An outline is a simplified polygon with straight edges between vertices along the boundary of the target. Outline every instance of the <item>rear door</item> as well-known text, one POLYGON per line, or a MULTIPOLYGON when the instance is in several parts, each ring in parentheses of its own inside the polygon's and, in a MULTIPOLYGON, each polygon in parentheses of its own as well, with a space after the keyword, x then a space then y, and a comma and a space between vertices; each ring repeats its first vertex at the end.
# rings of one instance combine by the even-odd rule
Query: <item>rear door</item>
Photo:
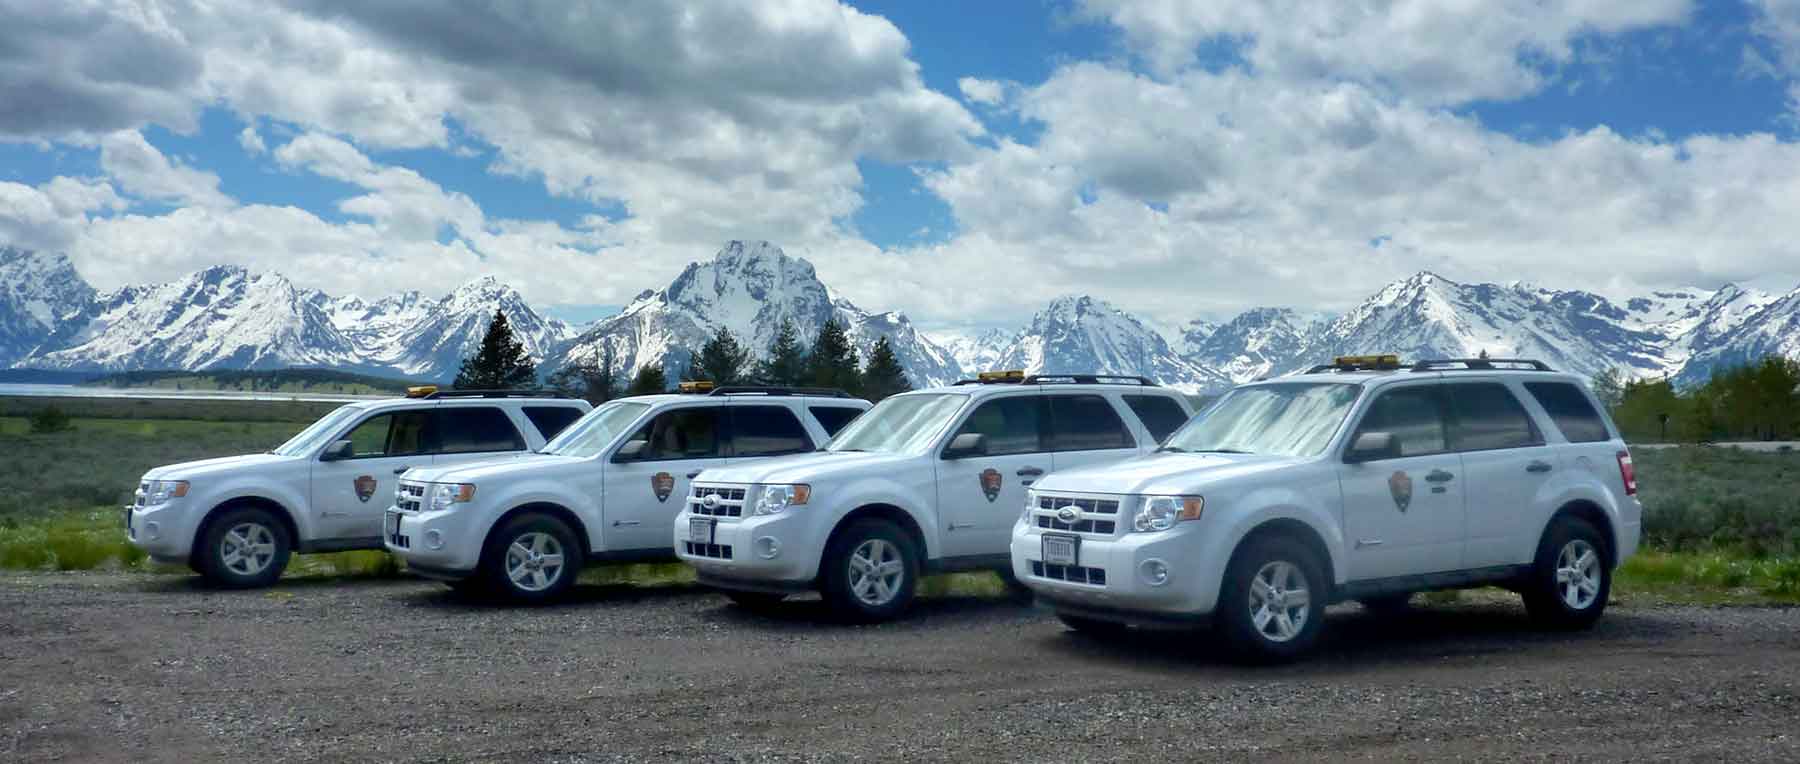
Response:
POLYGON ((315 462, 311 471, 311 499, 318 539, 372 539, 378 545, 383 512, 390 504, 400 474, 413 467, 433 465, 428 432, 435 405, 422 408, 383 412, 364 418, 333 440, 351 440, 353 455, 348 459, 315 462))
POLYGON ((1138 443, 1121 413, 1110 399, 1095 393, 1073 393, 1047 392, 1043 394, 1048 412, 1047 445, 1052 454, 1051 469, 1058 470, 1122 460, 1136 455, 1138 443))
POLYGON ((1509 386, 1498 380, 1458 380, 1444 384, 1450 409, 1451 447, 1461 455, 1467 523, 1463 568, 1473 568, 1529 562, 1529 558, 1518 558, 1526 537, 1535 535, 1535 525, 1526 520, 1534 510, 1536 496, 1553 475, 1557 459, 1526 410, 1509 386))
POLYGON ((980 433, 987 439, 986 455, 937 460, 938 521, 942 523, 944 556, 1006 555, 1012 526, 1024 507, 1027 487, 1048 471, 1053 464, 1044 437, 1044 412, 1041 393, 1036 389, 998 394, 984 399, 969 412, 953 433, 980 433))
POLYGON ((727 407, 730 417, 728 458, 757 458, 811 452, 818 447, 792 408, 779 405, 739 403, 727 407))
POLYGON ((1193 416, 1184 405, 1171 396, 1147 394, 1124 394, 1122 398, 1140 422, 1145 432, 1150 436, 1153 445, 1162 443, 1193 416))
POLYGON ((723 405, 683 405, 661 411, 625 441, 643 440, 647 445, 637 458, 624 458, 614 452, 606 466, 603 520, 607 549, 613 551, 629 550, 672 549, 674 518, 684 505, 693 478, 706 469, 724 466, 726 414, 723 405))
POLYGON ((1355 463, 1339 463, 1339 473, 1351 580, 1366 580, 1453 570, 1460 566, 1464 535, 1464 500, 1460 457, 1450 450, 1441 385, 1437 382, 1400 383, 1381 389, 1365 410, 1346 447, 1364 432, 1387 432, 1393 434, 1397 449, 1389 457, 1355 463))

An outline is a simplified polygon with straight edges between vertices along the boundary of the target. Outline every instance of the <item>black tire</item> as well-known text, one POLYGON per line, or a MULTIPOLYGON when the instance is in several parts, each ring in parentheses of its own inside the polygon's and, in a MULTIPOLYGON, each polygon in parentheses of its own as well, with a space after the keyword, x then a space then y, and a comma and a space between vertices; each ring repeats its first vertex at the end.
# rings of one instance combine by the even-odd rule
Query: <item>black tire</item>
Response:
POLYGON ((765 611, 776 607, 786 599, 787 595, 776 593, 771 593, 727 590, 725 594, 736 606, 753 611, 765 611))
POLYGON ((490 533, 476 580, 468 583, 504 600, 525 604, 540 604, 554 601, 565 595, 575 583, 584 563, 581 543, 572 529, 560 519, 550 515, 532 512, 515 516, 490 533), (536 559, 524 557, 512 548, 518 541, 524 552, 542 556, 536 559), (518 581, 510 573, 517 567, 523 574, 518 581), (560 554, 560 565, 551 564, 555 554, 560 554))
POLYGON ((920 570, 919 553, 910 536, 893 523, 883 520, 870 519, 857 521, 834 535, 823 556, 821 592, 825 601, 838 615, 851 622, 868 623, 891 620, 906 610, 914 598, 920 570), (864 596, 859 596, 852 581, 852 558, 858 550, 878 542, 885 544, 885 548, 865 550, 883 552, 884 562, 899 562, 897 581, 889 574, 881 578, 886 584, 888 599, 878 601, 880 590, 866 588, 864 596))
POLYGON ((1367 611, 1374 615, 1385 616, 1396 616, 1408 614, 1412 611, 1413 592, 1365 598, 1358 600, 1359 604, 1367 611))
POLYGON ((1071 630, 1086 635, 1101 638, 1113 638, 1125 634, 1129 628, 1126 624, 1116 622, 1060 613, 1056 614, 1060 621, 1071 630))
POLYGON ((210 585, 232 589, 260 588, 273 585, 281 576, 291 557, 292 540, 286 526, 272 511, 257 506, 239 506, 225 509, 208 521, 192 560, 193 566, 210 585), (248 556, 242 553, 247 540, 251 550, 248 556))
POLYGON ((1548 628, 1563 630, 1576 630, 1590 628, 1602 615, 1609 599, 1612 572, 1611 557, 1603 537, 1590 523, 1577 518, 1565 516, 1553 520, 1540 542, 1533 568, 1520 590, 1526 609, 1533 620, 1548 628), (1594 555, 1593 564, 1580 567, 1587 572, 1581 579, 1593 583, 1591 593, 1575 582, 1566 587, 1558 579, 1564 550, 1579 551, 1586 549, 1594 555), (1571 588, 1580 596, 1570 596, 1571 588))
POLYGON ((1329 584, 1323 572, 1325 566, 1309 546, 1290 536, 1268 535, 1254 538, 1239 547, 1227 568, 1216 610, 1218 623, 1225 643, 1237 657, 1248 662, 1267 663, 1288 661, 1300 657, 1314 646, 1322 629, 1329 584), (1282 592, 1291 592, 1303 588, 1307 594, 1304 607, 1297 605, 1276 609, 1260 627, 1256 621, 1267 608, 1254 605, 1265 601, 1260 593, 1253 601, 1253 581, 1265 574, 1276 578, 1282 592), (1294 631, 1284 637, 1276 636, 1284 629, 1280 620, 1284 613, 1294 631), (1298 625, 1291 622, 1296 618, 1302 619, 1298 625))
POLYGON ((997 569, 995 571, 1003 586, 1007 598, 1017 602, 1029 603, 1035 600, 1035 592, 1015 576, 1011 567, 997 569))

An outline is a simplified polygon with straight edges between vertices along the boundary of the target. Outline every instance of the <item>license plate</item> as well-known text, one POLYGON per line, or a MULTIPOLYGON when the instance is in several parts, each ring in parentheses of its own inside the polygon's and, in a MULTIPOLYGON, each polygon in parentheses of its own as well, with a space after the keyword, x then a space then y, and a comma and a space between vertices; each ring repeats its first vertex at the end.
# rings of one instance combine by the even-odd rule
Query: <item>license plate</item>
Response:
POLYGON ((396 512, 387 512, 385 516, 384 531, 386 535, 391 536, 398 534, 400 526, 400 521, 401 515, 396 512))
POLYGON ((690 518, 689 535, 689 542, 699 544, 712 544, 714 535, 714 521, 710 519, 696 518, 690 518))
POLYGON ((1042 537, 1042 561, 1047 564, 1066 565, 1072 566, 1078 564, 1078 551, 1080 539, 1077 537, 1047 534, 1042 537))

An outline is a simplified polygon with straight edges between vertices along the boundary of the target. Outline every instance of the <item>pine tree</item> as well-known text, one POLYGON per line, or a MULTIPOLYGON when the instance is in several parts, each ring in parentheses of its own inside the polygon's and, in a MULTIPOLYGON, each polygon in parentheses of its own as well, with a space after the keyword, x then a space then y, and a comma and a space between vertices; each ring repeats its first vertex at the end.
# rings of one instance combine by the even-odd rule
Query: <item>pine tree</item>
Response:
POLYGON ((843 327, 833 318, 824 323, 814 343, 808 362, 808 380, 813 386, 841 389, 853 395, 860 393, 862 386, 857 352, 851 344, 843 327))
POLYGON ((611 344, 603 344, 598 363, 591 361, 572 362, 548 378, 549 386, 564 395, 583 398, 595 406, 620 396, 619 372, 611 344))
POLYGON ((526 352, 522 343, 514 335, 504 314, 497 308, 477 352, 463 361, 452 387, 466 389, 514 389, 528 387, 536 382, 536 369, 526 352))
POLYGON ((807 358, 798 338, 798 332, 791 319, 784 318, 779 326, 774 340, 771 346, 769 359, 761 364, 758 375, 767 384, 785 386, 804 385, 808 380, 807 358))
POLYGON ((692 377, 699 380, 707 380, 721 386, 742 383, 753 371, 753 357, 749 349, 742 346, 728 329, 720 328, 694 359, 689 371, 692 377))
POLYGON ((878 402, 887 397, 912 389, 905 375, 905 371, 896 358, 887 337, 883 335, 871 350, 868 362, 862 374, 862 382, 864 397, 872 402, 878 402))
POLYGON ((630 395, 642 395, 657 394, 667 392, 668 388, 667 378, 663 367, 658 363, 643 366, 637 372, 627 392, 630 395))

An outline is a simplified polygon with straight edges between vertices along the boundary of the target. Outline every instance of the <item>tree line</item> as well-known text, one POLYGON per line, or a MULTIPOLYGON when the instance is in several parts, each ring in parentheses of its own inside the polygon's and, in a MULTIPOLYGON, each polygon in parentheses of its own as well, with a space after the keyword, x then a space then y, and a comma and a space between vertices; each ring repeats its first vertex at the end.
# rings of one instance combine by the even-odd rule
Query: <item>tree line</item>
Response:
MULTIPOLYGON (((718 385, 762 385, 831 388, 874 401, 912 389, 887 337, 883 336, 875 344, 866 363, 862 362, 843 325, 834 318, 827 320, 809 346, 803 345, 797 328, 790 319, 783 320, 763 359, 723 327, 694 355, 682 381, 708 381, 718 385)), ((648 364, 633 371, 620 362, 610 344, 602 343, 598 356, 592 360, 573 362, 547 377, 546 384, 559 392, 597 404, 620 396, 662 393, 672 386, 661 364, 648 364)), ((537 369, 502 313, 497 310, 476 352, 463 361, 453 386, 465 389, 522 389, 537 384, 537 369)))
POLYGON ((1651 441, 1712 442, 1732 440, 1786 440, 1800 437, 1800 361, 1770 355, 1759 361, 1715 371, 1705 384, 1680 390, 1667 379, 1627 380, 1613 368, 1597 374, 1590 384, 1596 395, 1611 410, 1615 422, 1628 441, 1651 441))

